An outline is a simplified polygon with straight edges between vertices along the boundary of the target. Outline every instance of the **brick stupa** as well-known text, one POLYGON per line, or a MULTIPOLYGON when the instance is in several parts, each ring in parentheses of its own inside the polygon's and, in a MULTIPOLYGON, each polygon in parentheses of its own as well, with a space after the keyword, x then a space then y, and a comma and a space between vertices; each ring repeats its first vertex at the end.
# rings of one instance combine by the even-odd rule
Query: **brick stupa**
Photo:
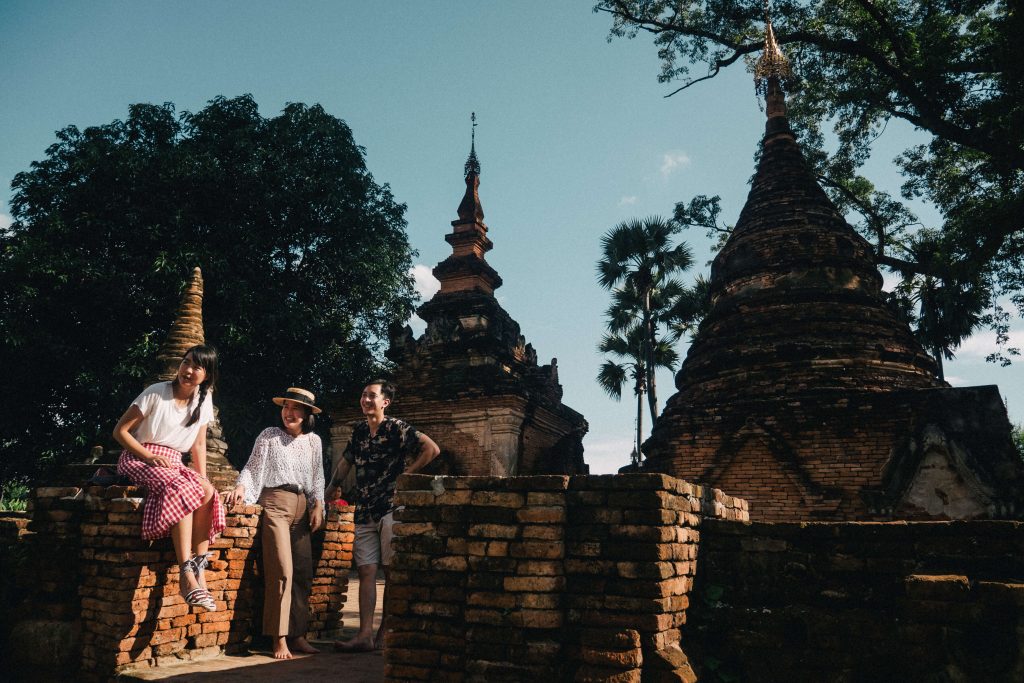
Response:
MULTIPOLYGON (((197 266, 182 293, 175 318, 155 358, 155 373, 146 384, 150 385, 160 381, 169 381, 175 378, 184 353, 193 346, 205 343, 202 309, 204 287, 201 269, 197 266)), ((219 410, 215 407, 215 416, 207 431, 207 476, 220 489, 232 487, 239 473, 226 458, 227 448, 219 421, 219 410)))
POLYGON ((767 25, 765 56, 758 63, 759 90, 767 95, 767 121, 758 168, 747 200, 732 235, 713 261, 711 276, 711 307, 676 378, 676 389, 643 449, 647 459, 643 467, 718 488, 750 501, 750 517, 756 520, 867 520, 899 518, 1021 517, 1024 471, 1012 445, 1006 411, 996 386, 953 389, 936 377, 936 363, 885 306, 872 246, 844 220, 809 170, 786 117, 783 89, 789 67, 767 25))
MULTIPOLYGON (((430 435, 443 451, 431 470, 463 475, 507 476, 537 474, 569 474, 586 472, 581 441, 589 426, 582 415, 561 403, 562 389, 558 379, 556 358, 548 365, 538 365, 535 349, 525 341, 517 324, 498 302, 493 293, 503 281, 485 259, 485 253, 492 248, 479 195, 480 167, 473 144, 465 169, 466 190, 446 240, 452 247, 452 254, 432 269, 441 289, 417 311, 428 326, 417 340, 408 326, 393 331, 387 357, 396 364, 394 379, 399 391, 395 405, 387 411, 430 435)), ((336 458, 341 454, 351 432, 351 421, 360 418, 357 395, 334 400, 331 412, 336 424, 331 433, 336 458)))

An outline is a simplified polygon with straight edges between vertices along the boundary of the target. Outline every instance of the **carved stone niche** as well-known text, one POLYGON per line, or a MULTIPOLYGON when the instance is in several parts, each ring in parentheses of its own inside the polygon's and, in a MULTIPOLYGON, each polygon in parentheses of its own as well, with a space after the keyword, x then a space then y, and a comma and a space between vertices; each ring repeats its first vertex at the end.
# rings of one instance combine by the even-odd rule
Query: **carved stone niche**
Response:
POLYGON ((489 460, 490 476, 515 476, 518 470, 520 445, 520 439, 525 418, 524 410, 511 407, 495 407, 477 411, 466 412, 460 415, 459 430, 474 436, 489 460))
POLYGON ((950 519, 970 519, 995 516, 994 491, 980 482, 967 466, 965 455, 957 444, 949 442, 941 430, 934 426, 929 426, 924 432, 923 442, 920 446, 924 452, 897 508, 905 516, 917 510, 930 517, 944 517, 950 519))

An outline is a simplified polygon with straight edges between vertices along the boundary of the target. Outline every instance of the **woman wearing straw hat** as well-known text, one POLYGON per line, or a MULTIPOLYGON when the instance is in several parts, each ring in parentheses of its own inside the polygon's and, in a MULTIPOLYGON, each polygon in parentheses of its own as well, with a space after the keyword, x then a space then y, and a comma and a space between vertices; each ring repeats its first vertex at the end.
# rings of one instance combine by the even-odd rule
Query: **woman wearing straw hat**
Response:
POLYGON ((321 439, 313 431, 315 415, 321 412, 312 393, 304 389, 292 387, 272 401, 281 407, 282 427, 268 427, 257 437, 251 456, 240 474, 235 489, 227 494, 226 502, 230 509, 236 502, 257 503, 263 506, 262 539, 265 586, 263 633, 272 637, 274 658, 290 659, 293 652, 312 654, 318 652, 306 639, 309 617, 309 599, 312 583, 312 563, 310 534, 322 526, 324 515, 324 475, 321 439))

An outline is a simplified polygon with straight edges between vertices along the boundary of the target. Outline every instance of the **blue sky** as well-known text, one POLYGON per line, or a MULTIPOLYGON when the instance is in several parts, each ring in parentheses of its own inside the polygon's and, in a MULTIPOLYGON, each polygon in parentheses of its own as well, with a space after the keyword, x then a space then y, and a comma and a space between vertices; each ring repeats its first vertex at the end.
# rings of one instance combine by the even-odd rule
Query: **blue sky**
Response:
MULTIPOLYGON (((658 59, 648 37, 608 42, 609 17, 591 12, 592 2, 277 2, 114 2, 64 3, 6 0, 0 6, 0 221, 9 222, 10 180, 43 154, 57 130, 71 123, 82 128, 126 117, 129 103, 171 101, 181 110, 196 111, 214 96, 252 93, 265 115, 275 115, 288 102, 318 103, 350 125, 377 181, 389 183, 398 201, 406 202, 409 238, 419 252, 417 274, 430 294, 429 270, 451 252, 444 241, 463 191, 462 166, 469 149, 470 111, 478 114, 477 150, 482 166, 480 193, 494 249, 487 257, 506 282, 496 293, 544 362, 557 356, 565 403, 586 415, 592 428, 584 443, 593 471, 610 472, 627 461, 633 430, 634 401, 615 403, 593 381, 602 359, 596 351, 608 298, 593 279, 601 234, 622 220, 655 214, 670 215, 675 203, 701 193, 722 195, 724 221, 734 222, 744 201, 763 124, 750 75, 738 64, 714 80, 667 99, 672 87, 657 82, 658 59)), ((946 370, 953 385, 999 384, 1015 422, 1024 422, 1024 360, 1004 369, 982 361, 992 344, 989 334, 971 338, 946 370)), ((897 194, 899 178, 889 161, 914 133, 904 126, 889 125, 869 166, 874 180, 897 194)), ((683 235, 697 253, 697 272, 705 272, 710 250, 701 230, 683 235)), ((658 377, 663 400, 672 392, 672 377, 658 377)), ((1024 329, 1017 317, 1012 336, 1023 347, 1024 329)))

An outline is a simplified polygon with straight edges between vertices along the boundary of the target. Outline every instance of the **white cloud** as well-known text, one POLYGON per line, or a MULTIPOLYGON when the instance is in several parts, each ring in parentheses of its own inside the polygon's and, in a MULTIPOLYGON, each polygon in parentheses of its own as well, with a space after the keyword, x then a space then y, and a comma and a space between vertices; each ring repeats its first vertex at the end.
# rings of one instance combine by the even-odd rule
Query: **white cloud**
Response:
POLYGON ((13 218, 9 215, 0 211, 0 232, 6 231, 13 223, 13 218))
POLYGON ((618 205, 621 206, 634 205, 637 201, 637 196, 633 195, 629 196, 625 196, 620 199, 618 205))
MULTIPOLYGON (((414 278, 415 288, 423 301, 430 300, 440 287, 439 281, 433 276, 431 267, 421 264, 415 264, 410 271, 410 275, 414 278)), ((413 313, 408 322, 413 331, 414 336, 418 337, 425 331, 426 323, 417 315, 413 313)))
MULTIPOLYGON (((961 359, 969 358, 982 359, 998 350, 996 345, 995 334, 990 330, 982 330, 968 338, 955 352, 956 356, 961 359)), ((1024 329, 1011 329, 1008 335, 1009 339, 1003 350, 1010 348, 1024 349, 1024 329)))
POLYGON ((440 282, 433 276, 431 267, 421 264, 417 264, 412 267, 410 273, 414 279, 416 290, 424 301, 430 299, 440 289, 440 282))
POLYGON ((679 151, 672 151, 663 154, 662 165, 661 163, 660 172, 663 179, 667 179, 669 175, 682 168, 690 165, 691 161, 689 157, 685 152, 679 151))

